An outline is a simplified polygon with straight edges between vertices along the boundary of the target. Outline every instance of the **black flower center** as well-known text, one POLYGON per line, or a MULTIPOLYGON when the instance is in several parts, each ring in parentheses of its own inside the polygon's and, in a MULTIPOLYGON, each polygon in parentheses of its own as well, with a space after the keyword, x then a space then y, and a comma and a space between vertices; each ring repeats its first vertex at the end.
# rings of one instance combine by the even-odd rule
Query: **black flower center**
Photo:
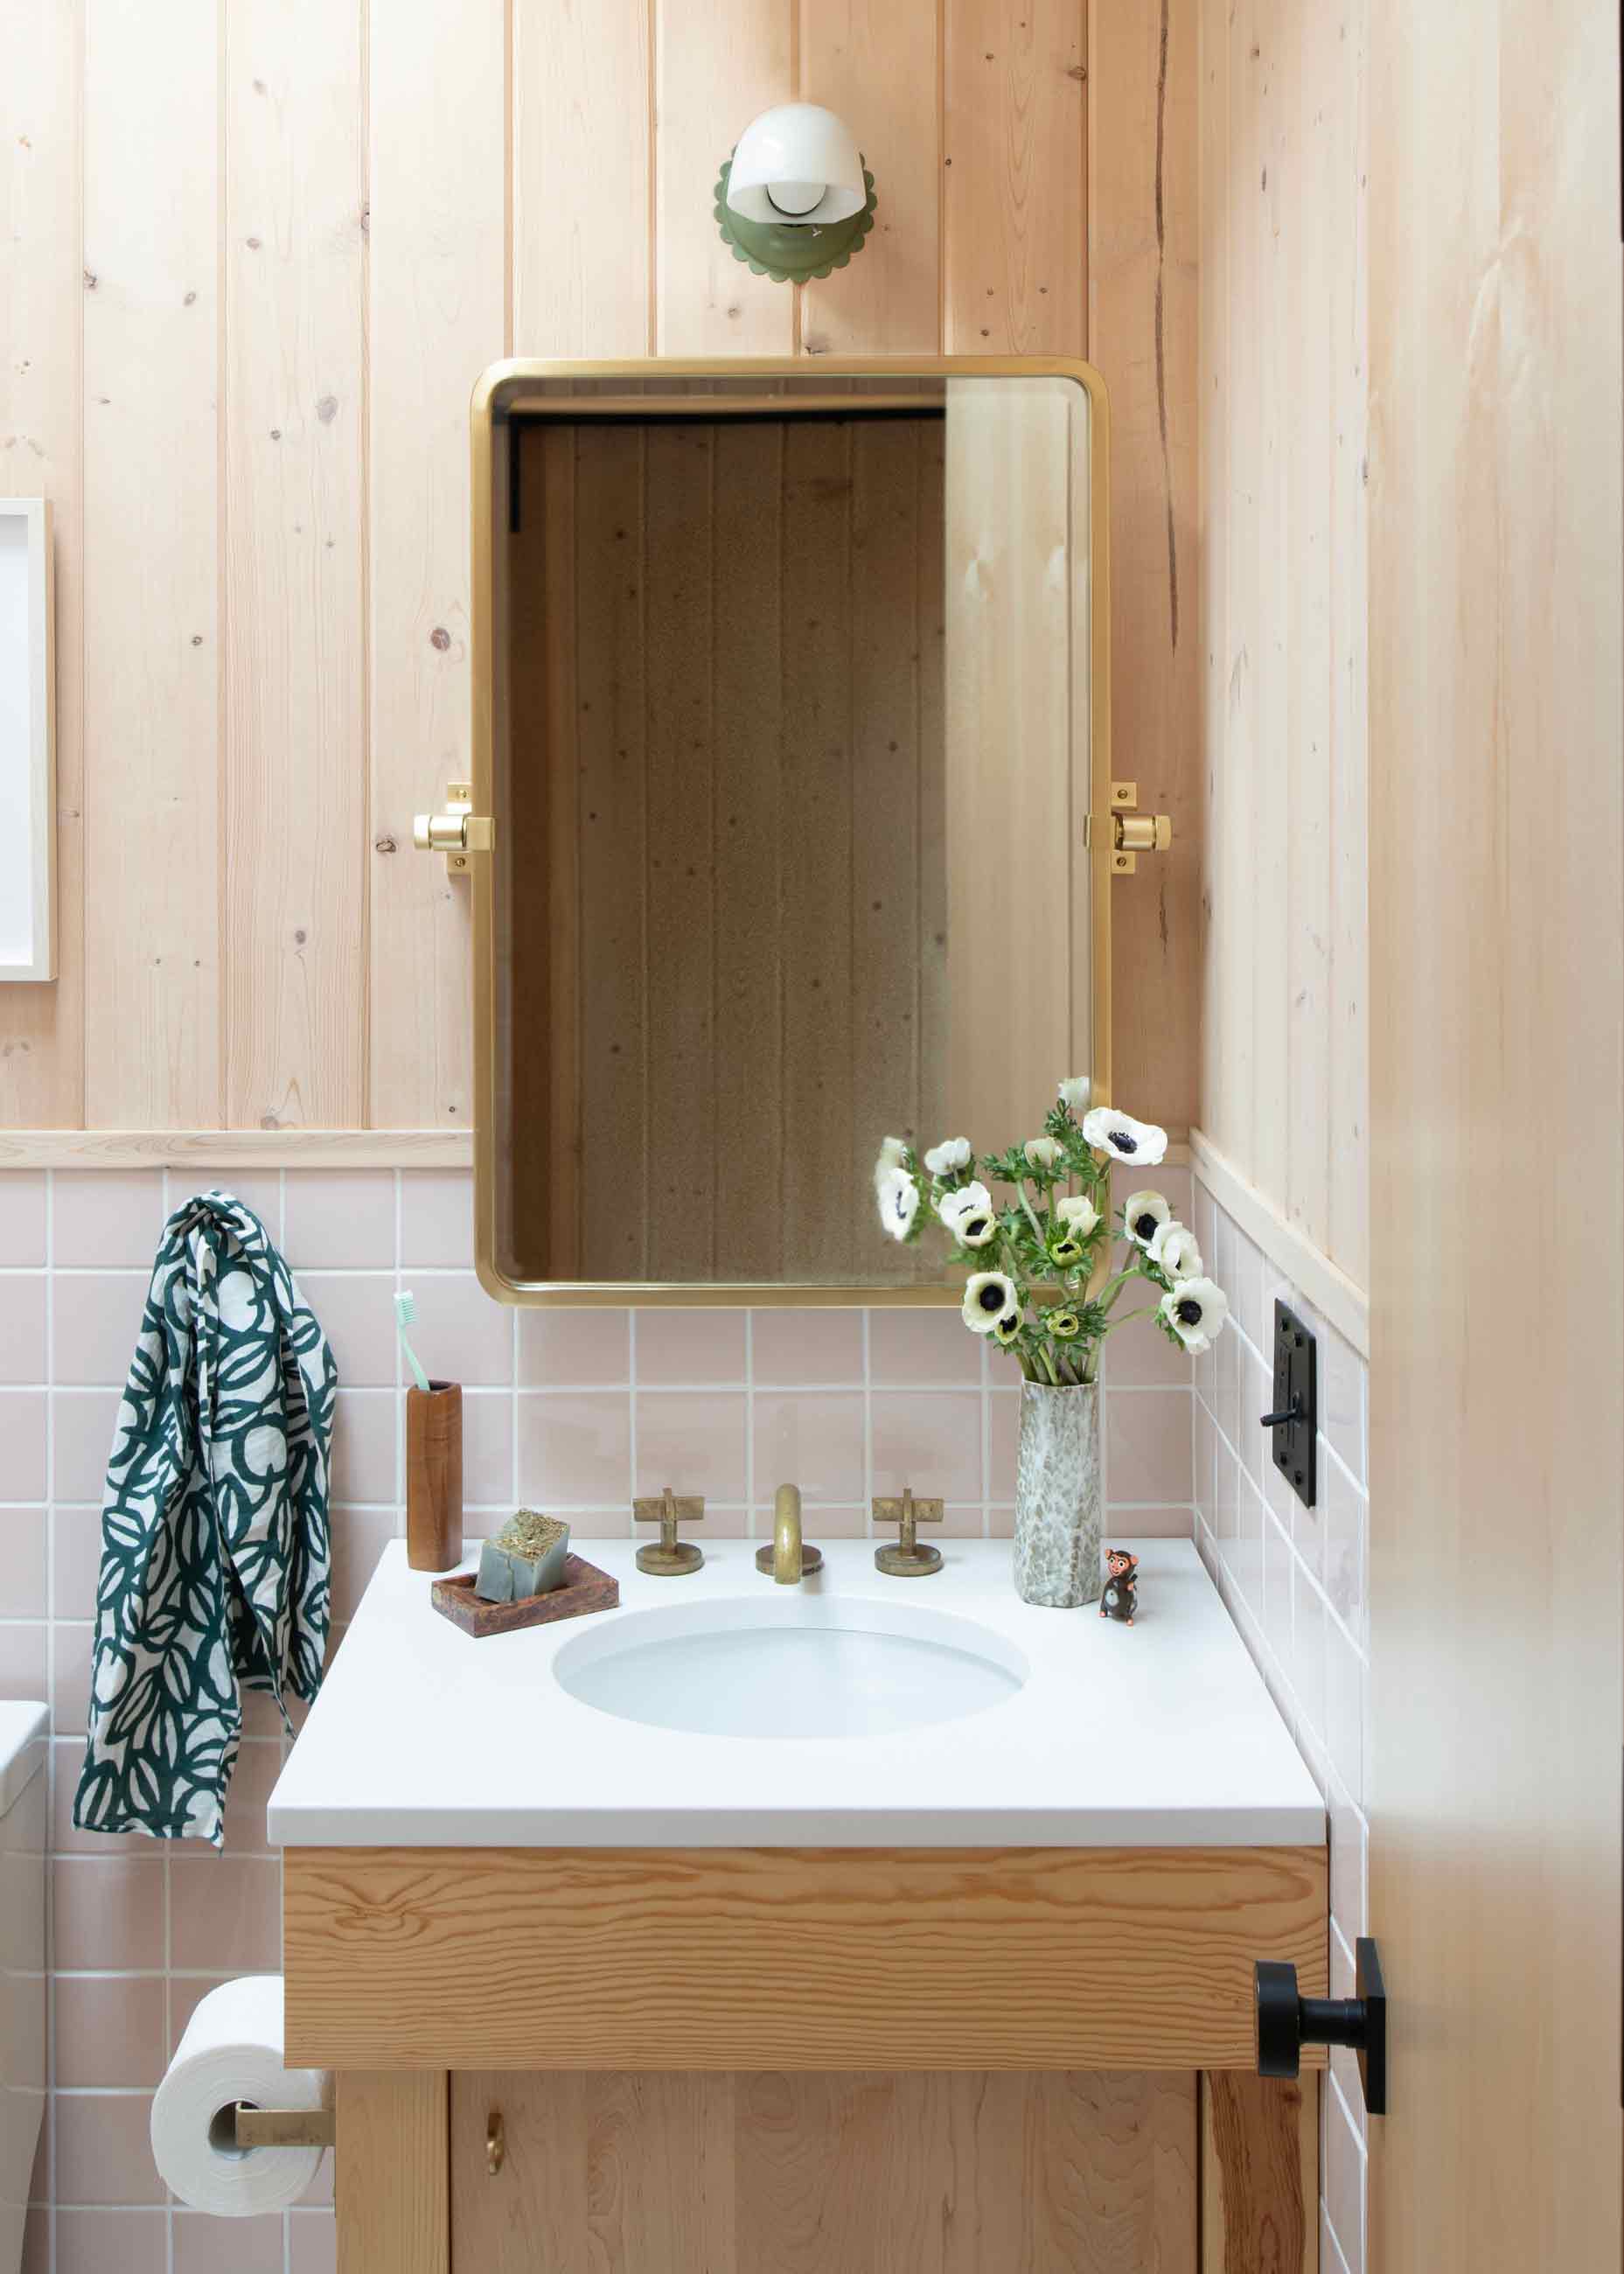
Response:
POLYGON ((966 1238, 974 1239, 983 1233, 988 1228, 989 1219, 983 1215, 975 1215, 967 1219, 964 1226, 964 1233, 966 1238))
POLYGON ((1197 1299, 1186 1297, 1175 1306, 1175 1314, 1179 1321, 1187 1326, 1194 1326, 1199 1323, 1203 1314, 1201 1305, 1197 1299))
POLYGON ((1132 1156, 1138 1151, 1137 1140, 1129 1133, 1120 1130, 1113 1130, 1110 1133, 1109 1142, 1118 1151, 1126 1156, 1132 1156))
POLYGON ((1158 1227, 1158 1219, 1147 1211, 1137 1219, 1134 1227, 1136 1234, 1141 1240, 1147 1241, 1153 1238, 1158 1227))
POLYGON ((989 1284, 980 1290, 977 1298, 978 1306, 984 1311, 993 1314, 1000 1314, 1004 1306, 1004 1294, 1002 1287, 995 1284, 989 1284))

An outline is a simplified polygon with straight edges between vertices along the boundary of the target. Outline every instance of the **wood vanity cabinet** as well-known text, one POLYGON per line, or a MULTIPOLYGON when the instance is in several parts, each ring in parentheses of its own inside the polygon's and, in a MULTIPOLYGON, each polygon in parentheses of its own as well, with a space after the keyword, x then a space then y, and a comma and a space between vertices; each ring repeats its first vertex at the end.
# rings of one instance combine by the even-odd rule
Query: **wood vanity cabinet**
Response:
POLYGON ((637 2274, 1299 2274, 1318 2266, 1318 2077, 1271 2084, 1252 2074, 1251 1961, 1292 1959, 1304 1995, 1326 1992, 1327 1862, 1324 1847, 835 1850, 289 1848, 284 1865, 287 2059, 338 2069, 338 2274, 498 2274, 596 2268, 637 2274))

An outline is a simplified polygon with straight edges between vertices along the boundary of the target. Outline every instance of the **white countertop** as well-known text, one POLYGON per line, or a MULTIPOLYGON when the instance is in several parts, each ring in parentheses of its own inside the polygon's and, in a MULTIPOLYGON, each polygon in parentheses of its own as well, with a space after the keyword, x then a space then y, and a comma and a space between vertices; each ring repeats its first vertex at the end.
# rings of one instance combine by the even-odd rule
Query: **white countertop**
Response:
POLYGON ((476 1641, 432 1608, 429 1577, 409 1570, 402 1541, 389 1545, 268 1803, 269 1838, 279 1846, 721 1846, 1301 1845, 1325 1841, 1320 1796, 1190 1541, 1124 1542, 1139 1555, 1139 1615, 1131 1630, 1087 1608, 1068 1612, 1024 1606, 1012 1590, 1009 1542, 941 1541, 945 1568, 929 1579, 891 1579, 874 1569, 874 1540, 824 1541, 825 1569, 801 1587, 833 1613, 848 1602, 928 1610, 990 1630, 994 1652, 1028 1668, 1023 1686, 986 1711, 886 1736, 696 1736, 626 1721, 572 1698, 552 1676, 554 1657, 580 1637, 644 1609, 698 1606, 718 1597, 794 1600, 754 1569, 755 1540, 705 1540, 703 1570, 675 1580, 639 1574, 632 1540, 572 1543, 621 1583, 620 1609, 476 1641))

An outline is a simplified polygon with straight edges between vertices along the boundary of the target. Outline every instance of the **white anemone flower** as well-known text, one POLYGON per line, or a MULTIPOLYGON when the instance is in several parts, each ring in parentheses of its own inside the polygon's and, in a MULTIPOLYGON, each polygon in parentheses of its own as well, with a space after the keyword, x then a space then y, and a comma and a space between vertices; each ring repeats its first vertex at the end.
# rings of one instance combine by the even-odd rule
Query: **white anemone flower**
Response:
POLYGON ((914 1178, 902 1167, 892 1167, 877 1180, 876 1189, 881 1223, 887 1232, 898 1242, 906 1241, 911 1232, 919 1205, 919 1192, 914 1178))
POLYGON ((960 1245, 973 1249, 986 1245, 996 1233, 996 1219, 989 1191, 977 1179, 959 1189, 943 1194, 936 1202, 936 1212, 944 1227, 960 1245))
POLYGON ((944 1141, 925 1152, 922 1163, 929 1172, 936 1177, 945 1177, 968 1166, 973 1153, 968 1139, 959 1137, 944 1141))
POLYGON ((1086 1239, 1096 1229, 1100 1222, 1100 1212, 1087 1195, 1064 1196, 1055 1202, 1055 1216, 1079 1239, 1086 1239))
POLYGON ((1188 1352, 1198 1355, 1207 1351, 1223 1326, 1229 1308, 1224 1292, 1207 1276, 1197 1276, 1179 1282, 1163 1296, 1157 1308, 1188 1352))
POLYGON ((1019 1306, 1015 1283, 1005 1274, 999 1272, 974 1273, 967 1282, 961 1311, 966 1323, 974 1333, 984 1335, 991 1333, 1004 1322, 1018 1321, 1019 1306))
POLYGON ((1074 1113, 1086 1111, 1091 1095, 1091 1080, 1086 1076, 1076 1076, 1062 1081, 1058 1086, 1058 1096, 1061 1103, 1074 1113))
POLYGON ((1164 1158, 1168 1143, 1167 1132, 1157 1125, 1143 1124, 1113 1108, 1095 1108, 1086 1114, 1082 1124, 1084 1138, 1091 1146, 1107 1151, 1116 1158, 1135 1165, 1157 1166, 1164 1158))
POLYGON ((1203 1276, 1205 1267, 1194 1234, 1175 1218, 1159 1227, 1147 1249, 1149 1260, 1176 1281, 1203 1276))
POLYGON ((1124 1207, 1124 1222, 1128 1237, 1149 1253, 1154 1238, 1173 1220, 1170 1206, 1163 1194, 1153 1189, 1146 1189, 1130 1195, 1124 1207))
POLYGON ((907 1149, 904 1140, 892 1136, 886 1136, 883 1140, 873 1173, 876 1198, 883 1194, 888 1177, 903 1167, 907 1149))
POLYGON ((1058 1166, 1062 1157, 1061 1147, 1055 1138, 1045 1135, 1026 1141, 1024 1148, 1025 1157, 1031 1166, 1041 1172, 1051 1171, 1058 1166))

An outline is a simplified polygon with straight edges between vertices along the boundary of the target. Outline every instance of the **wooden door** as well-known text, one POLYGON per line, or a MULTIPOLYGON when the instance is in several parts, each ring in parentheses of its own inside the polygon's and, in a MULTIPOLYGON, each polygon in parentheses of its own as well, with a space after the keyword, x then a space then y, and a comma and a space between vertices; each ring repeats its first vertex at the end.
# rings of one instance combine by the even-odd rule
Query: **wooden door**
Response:
POLYGON ((530 2274, 537 2267, 622 2269, 628 2274, 1195 2274, 1197 2263, 1197 2097, 1194 2074, 969 2073, 614 2074, 460 2072, 451 2078, 451 2267, 492 2274, 530 2274), (504 2151, 500 2171, 491 2172, 485 2143, 492 2110, 501 2111, 504 2151))
POLYGON ((1382 1944, 1392 2022, 1389 2113, 1371 2122, 1371 2274, 1607 2274, 1620 2265, 1620 1383, 1624 1377, 1620 1117, 1620 19, 1609 0, 1372 0, 1371 17, 1371 920, 1372 1186, 1371 1922, 1382 1944))

